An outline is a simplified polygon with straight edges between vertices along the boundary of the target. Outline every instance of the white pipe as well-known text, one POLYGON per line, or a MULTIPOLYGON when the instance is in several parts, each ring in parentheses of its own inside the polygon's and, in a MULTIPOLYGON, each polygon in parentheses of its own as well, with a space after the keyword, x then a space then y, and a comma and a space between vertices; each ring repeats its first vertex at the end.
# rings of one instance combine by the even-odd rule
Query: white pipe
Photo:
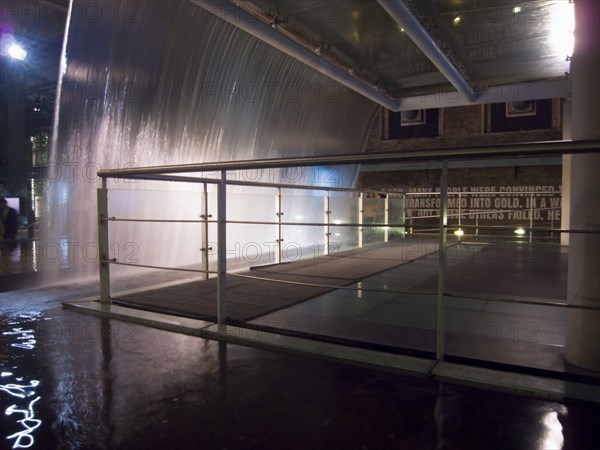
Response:
POLYGON ((366 83, 352 76, 335 65, 288 38, 283 36, 277 31, 240 8, 226 1, 217 2, 213 0, 189 0, 194 4, 261 40, 345 86, 366 97, 378 104, 392 111, 400 111, 400 102, 390 98, 366 83))
POLYGON ((407 35, 458 91, 470 102, 474 102, 477 97, 473 89, 452 63, 433 40, 429 34, 402 0, 377 0, 379 4, 404 30, 407 35))

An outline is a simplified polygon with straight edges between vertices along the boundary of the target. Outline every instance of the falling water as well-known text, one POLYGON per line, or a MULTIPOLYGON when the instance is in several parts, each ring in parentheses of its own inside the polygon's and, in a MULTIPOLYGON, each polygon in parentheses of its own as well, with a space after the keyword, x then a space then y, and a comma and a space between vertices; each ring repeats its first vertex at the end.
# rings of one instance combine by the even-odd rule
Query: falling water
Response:
MULTIPOLYGON (((187 1, 123 0, 119 2, 76 2, 72 5, 64 56, 66 64, 62 78, 49 175, 48 243, 54 245, 61 256, 60 265, 76 266, 80 275, 95 275, 97 268, 96 242, 97 226, 96 190, 100 185, 96 169, 360 152, 363 148, 375 108, 371 102, 187 1)), ((176 196, 156 191, 157 185, 144 185, 147 195, 126 193, 132 186, 122 181, 112 186, 122 189, 111 197, 111 215, 128 214, 146 218, 198 218, 199 210, 190 207, 198 196, 196 190, 176 196)), ((125 253, 124 242, 147 246, 145 255, 160 254, 161 265, 188 262, 183 249, 190 246, 191 228, 165 228, 149 224, 145 229, 121 226, 111 228, 111 240, 125 253), (155 243, 167 233, 170 242, 164 246, 155 243)), ((296 181, 323 185, 327 181, 315 170, 307 171, 296 181)), ((356 172, 352 170, 336 171, 335 184, 350 186, 356 172)), ((250 214, 260 207, 260 196, 239 201, 250 214)), ((283 181, 280 174, 255 173, 250 177, 256 181, 283 181)))

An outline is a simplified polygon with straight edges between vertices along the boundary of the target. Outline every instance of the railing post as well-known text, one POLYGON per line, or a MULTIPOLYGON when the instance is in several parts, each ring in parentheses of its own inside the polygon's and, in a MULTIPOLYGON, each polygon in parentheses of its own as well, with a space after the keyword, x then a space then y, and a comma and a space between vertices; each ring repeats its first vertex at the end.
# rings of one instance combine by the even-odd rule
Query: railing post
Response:
POLYGON ((439 265, 437 295, 437 305, 436 342, 436 361, 443 361, 444 357, 445 321, 444 295, 446 283, 446 255, 447 235, 448 213, 448 197, 447 193, 448 183, 448 164, 445 160, 443 163, 440 184, 440 223, 439 246, 439 265))
POLYGON ((108 220, 108 197, 107 182, 106 178, 102 178, 102 187, 97 190, 98 224, 99 265, 100 289, 100 300, 102 304, 110 304, 110 265, 107 261, 109 260, 109 236, 108 229, 109 225, 108 220))
POLYGON ((209 217, 211 217, 208 213, 208 199, 207 184, 206 181, 203 185, 202 209, 202 213, 201 218, 205 221, 202 225, 202 239, 203 247, 201 248, 202 258, 202 270, 206 272, 202 274, 201 279, 206 280, 209 276, 208 272, 209 270, 209 254, 208 227, 208 221, 209 217))
POLYGON ((363 232, 364 230, 363 226, 364 212, 364 196, 363 192, 360 192, 358 200, 358 227, 359 225, 358 232, 358 247, 363 249, 363 240, 364 236, 363 232))
POLYGON ((330 230, 330 217, 331 213, 330 208, 330 202, 329 191, 326 191, 324 199, 324 224, 325 222, 324 230, 324 247, 323 254, 328 256, 329 252, 330 236, 331 235, 330 230))
POLYGON ((461 227, 462 223, 461 224, 462 212, 462 208, 461 204, 462 200, 461 192, 459 190, 458 195, 458 224, 459 228, 461 227))
POLYGON ((532 239, 533 217, 533 192, 531 192, 530 195, 530 200, 529 223, 530 230, 529 231, 529 242, 532 243, 532 239))
POLYGON ((217 235, 218 249, 217 253, 218 275, 217 304, 217 321, 219 325, 225 324, 227 316, 226 307, 226 278, 227 274, 226 249, 226 245, 227 215, 226 211, 227 203, 226 197, 227 193, 227 188, 226 171, 222 169, 220 182, 218 183, 217 198, 218 209, 217 230, 217 235))
POLYGON ((384 203, 384 222, 385 226, 384 231, 384 242, 387 243, 389 242, 389 194, 385 194, 384 203))
POLYGON ((407 194, 403 193, 402 198, 402 222, 403 226, 401 230, 402 232, 402 237, 405 238, 406 236, 406 195, 407 194))
POLYGON ((281 206, 282 205, 281 196, 281 189, 279 186, 276 193, 275 204, 276 213, 278 224, 278 236, 276 241, 277 243, 277 252, 275 256, 277 264, 281 263, 282 259, 282 244, 283 240, 282 235, 282 218, 283 214, 281 206))

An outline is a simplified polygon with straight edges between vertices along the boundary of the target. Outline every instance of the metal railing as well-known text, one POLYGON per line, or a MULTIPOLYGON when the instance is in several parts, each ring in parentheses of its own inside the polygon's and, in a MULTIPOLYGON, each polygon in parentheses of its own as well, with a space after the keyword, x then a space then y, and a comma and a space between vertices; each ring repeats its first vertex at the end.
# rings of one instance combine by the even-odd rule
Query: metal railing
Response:
POLYGON ((334 187, 324 187, 305 185, 234 181, 227 182, 227 171, 221 171, 221 179, 210 179, 171 175, 132 177, 132 178, 166 182, 182 182, 202 185, 201 193, 203 209, 198 220, 128 218, 116 217, 109 214, 107 177, 103 177, 103 187, 98 190, 99 246, 101 257, 100 272, 101 296, 102 302, 110 302, 110 265, 118 265, 152 269, 169 270, 198 273, 205 279, 214 274, 219 278, 218 284, 219 292, 218 323, 224 323, 226 316, 226 285, 224 280, 227 273, 227 225, 258 225, 273 226, 277 229, 274 241, 274 263, 283 263, 284 234, 282 229, 287 226, 304 227, 318 227, 322 229, 324 255, 329 254, 334 245, 331 239, 333 227, 353 228, 357 230, 357 247, 362 248, 365 244, 365 228, 380 228, 382 232, 382 242, 389 242, 391 229, 397 229, 400 236, 404 236, 404 208, 400 207, 401 222, 390 222, 390 199, 396 198, 405 199, 404 193, 334 187), (108 224, 117 222, 164 223, 178 223, 199 224, 202 228, 201 269, 196 269, 124 262, 108 257, 110 246, 108 232, 108 224), (275 189, 273 216, 276 220, 235 220, 226 218, 228 186, 234 186, 275 189), (322 198, 322 222, 305 222, 284 220, 285 214, 282 205, 285 190, 321 192, 322 198), (356 204, 356 220, 342 223, 332 218, 331 193, 346 193, 356 204), (383 206, 383 222, 369 222, 366 217, 363 202, 370 197, 381 199, 383 206), (210 185, 216 186, 217 219, 209 212, 208 189, 210 185), (216 270, 211 268, 210 256, 215 253, 209 235, 209 224, 217 224, 217 238, 213 241, 216 247, 216 270))
MULTIPOLYGON (((204 278, 214 274, 217 278, 217 324, 225 324, 227 319, 227 224, 268 225, 277 227, 276 250, 276 262, 281 262, 281 255, 283 239, 282 230, 283 226, 305 226, 322 227, 325 253, 330 246, 331 226, 349 227, 358 229, 358 247, 364 246, 364 229, 370 227, 383 228, 383 242, 389 241, 389 230, 397 228, 403 237, 408 229, 428 229, 430 225, 420 225, 413 222, 424 218, 438 220, 439 263, 436 296, 436 337, 435 352, 437 361, 443 360, 445 312, 443 299, 446 294, 446 271, 448 232, 452 227, 449 219, 455 219, 458 227, 473 229, 476 236, 482 229, 505 230, 514 230, 514 226, 493 226, 480 224, 478 217, 490 211, 462 212, 462 197, 481 193, 474 192, 448 192, 448 162, 457 159, 479 159, 515 156, 550 155, 576 153, 594 153, 600 150, 600 141, 579 141, 452 149, 441 151, 408 152, 403 154, 380 153, 356 155, 344 155, 180 165, 106 170, 98 171, 103 186, 98 190, 99 243, 101 257, 100 272, 101 302, 110 304, 110 264, 136 265, 142 267, 191 271, 202 274, 204 278), (127 264, 109 258, 109 235, 108 224, 113 221, 144 220, 140 219, 122 219, 109 216, 107 182, 109 178, 148 180, 170 182, 194 183, 203 185, 204 210, 199 219, 186 222, 202 224, 202 243, 208 243, 209 224, 216 224, 216 268, 212 269, 209 264, 209 251, 213 250, 207 244, 202 247, 202 269, 186 269, 135 264, 127 264), (402 193, 352 189, 344 188, 244 182, 228 180, 228 172, 239 170, 347 164, 375 164, 418 161, 435 160, 442 162, 439 193, 402 193), (229 220, 227 216, 228 186, 249 186, 275 189, 275 221, 255 221, 229 220), (323 221, 310 223, 285 221, 281 200, 285 189, 323 191, 323 221), (357 221, 341 224, 331 223, 331 192, 341 192, 354 194, 357 204, 357 221), (439 195, 438 213, 426 216, 407 218, 406 198, 418 195, 439 195), (378 196, 384 201, 383 222, 368 222, 365 216, 364 201, 369 196, 378 196), (207 207, 208 184, 216 187, 217 218, 212 218, 207 207), (401 222, 390 221, 390 209, 389 200, 393 198, 402 198, 401 211, 394 211, 394 216, 402 218, 401 222), (449 196, 458 195, 458 212, 449 213, 449 196), (219 179, 193 177, 188 173, 218 172, 219 179), (470 216, 474 216, 476 222, 470 225, 464 221, 470 216)), ((522 227, 532 241, 534 231, 545 231, 555 233, 587 233, 600 234, 600 230, 589 230, 555 229, 552 222, 550 228, 536 229, 533 219, 536 210, 558 210, 560 207, 534 208, 533 195, 545 194, 538 192, 516 192, 531 198, 526 207, 528 226, 522 227)), ((600 310, 596 307, 569 305, 568 308, 600 310)), ((348 288, 340 286, 326 286, 333 288, 348 288)), ((502 211, 518 211, 509 208, 502 211)))
MULTIPOLYGON (((494 191, 456 191, 448 192, 448 228, 456 228, 455 232, 459 237, 468 235, 465 231, 472 230, 471 236, 479 236, 480 230, 494 232, 505 232, 497 236, 486 232, 485 238, 499 237, 504 238, 515 233, 517 238, 521 238, 527 235, 531 244, 534 238, 534 231, 540 233, 545 232, 549 234, 550 239, 559 239, 561 229, 555 229, 555 222, 560 223, 561 200, 562 196, 561 191, 518 191, 506 190, 494 191), (559 206, 543 207, 537 207, 538 198, 551 199, 550 203, 559 206), (480 220, 484 221, 495 221, 502 222, 507 225, 500 225, 480 224, 480 220), (508 208, 506 206, 516 206, 523 197, 526 201, 524 206, 508 208), (547 219, 543 220, 540 213, 547 212, 547 219), (451 197, 455 197, 455 202, 451 201, 451 197), (493 219, 486 219, 492 215, 493 219), (477 209, 472 209, 474 205, 477 209)), ((414 208, 409 200, 406 206, 407 226, 409 234, 418 234, 413 232, 415 222, 424 222, 439 219, 439 208, 414 208)), ((404 197, 440 197, 440 192, 406 192, 404 197)), ((425 230, 421 229, 419 233, 438 232, 438 227, 425 230)))

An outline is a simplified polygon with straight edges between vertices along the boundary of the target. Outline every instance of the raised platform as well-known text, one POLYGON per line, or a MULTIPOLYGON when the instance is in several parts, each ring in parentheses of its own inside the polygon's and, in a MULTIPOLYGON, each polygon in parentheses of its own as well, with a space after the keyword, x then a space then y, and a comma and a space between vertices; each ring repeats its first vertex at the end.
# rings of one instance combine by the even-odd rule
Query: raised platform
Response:
MULTIPOLYGON (((436 241, 407 239, 402 241, 361 249, 288 263, 261 267, 228 276, 227 285, 227 318, 234 323, 247 322, 270 313, 283 309, 334 290, 348 286, 368 277, 416 260, 437 251, 438 247, 436 241)), ((217 280, 213 279, 183 283, 157 289, 142 290, 133 294, 113 296, 113 301, 118 304, 198 319, 215 321, 217 316, 217 280)))
MULTIPOLYGON (((333 256, 287 264, 266 266, 227 276, 227 326, 222 330, 236 330, 235 341, 254 341, 247 336, 260 336, 260 345, 269 340, 277 347, 281 342, 281 336, 303 340, 303 346, 318 348, 326 344, 431 361, 435 359, 436 295, 438 268, 437 244, 433 241, 407 240, 386 245, 356 250, 333 256)), ((448 363, 551 379, 600 385, 600 374, 567 365, 563 354, 566 311, 559 306, 566 298, 567 250, 557 245, 537 244, 510 245, 455 242, 447 250, 447 285, 444 301, 445 328, 444 357, 448 363)), ((119 319, 126 310, 132 315, 157 314, 173 318, 165 322, 169 328, 172 321, 193 319, 204 321, 202 329, 182 331, 203 336, 217 331, 209 325, 216 322, 217 289, 215 280, 182 283, 178 281, 156 289, 143 289, 114 296, 112 309, 119 308, 119 319)), ((95 306, 77 304, 75 308, 93 310, 95 306)), ((149 325, 157 326, 154 318, 149 325)))

